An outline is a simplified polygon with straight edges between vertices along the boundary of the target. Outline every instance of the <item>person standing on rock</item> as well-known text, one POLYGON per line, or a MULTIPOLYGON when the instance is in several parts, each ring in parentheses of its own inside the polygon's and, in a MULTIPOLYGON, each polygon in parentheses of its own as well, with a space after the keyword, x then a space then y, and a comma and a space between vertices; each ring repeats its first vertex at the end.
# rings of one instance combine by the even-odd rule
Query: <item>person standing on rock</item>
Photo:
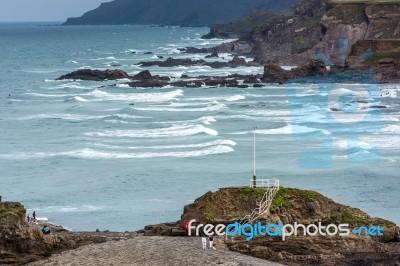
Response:
POLYGON ((210 236, 209 237, 209 248, 211 249, 215 249, 213 250, 217 249, 214 247, 214 240, 212 235, 210 236))
POLYGON ((27 218, 27 222, 29 223, 31 219, 30 220, 30 215, 28 213, 27 218))
POLYGON ((36 219, 36 215, 35 210, 32 215, 34 222, 36 219))
POLYGON ((206 245, 207 247, 206 243, 207 241, 205 236, 204 235, 201 237, 202 247, 203 251, 207 250, 206 249, 206 245))

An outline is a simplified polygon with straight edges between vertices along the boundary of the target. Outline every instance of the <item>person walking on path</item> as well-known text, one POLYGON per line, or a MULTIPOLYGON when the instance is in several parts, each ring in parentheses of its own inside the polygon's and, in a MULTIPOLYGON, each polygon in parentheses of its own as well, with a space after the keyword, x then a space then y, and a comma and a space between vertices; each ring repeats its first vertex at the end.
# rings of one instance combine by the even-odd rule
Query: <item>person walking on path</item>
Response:
POLYGON ((209 248, 215 250, 217 249, 214 247, 214 240, 212 235, 210 236, 209 237, 209 248))
POLYGON ((203 251, 207 250, 206 249, 206 241, 207 241, 205 236, 203 236, 201 237, 202 247, 203 251))

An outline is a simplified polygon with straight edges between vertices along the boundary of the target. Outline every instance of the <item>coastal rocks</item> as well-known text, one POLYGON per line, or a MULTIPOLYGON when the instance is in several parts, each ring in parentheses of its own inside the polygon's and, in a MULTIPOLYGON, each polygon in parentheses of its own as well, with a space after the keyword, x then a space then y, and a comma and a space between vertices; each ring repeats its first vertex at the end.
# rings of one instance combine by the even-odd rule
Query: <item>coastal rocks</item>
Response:
POLYGON ((137 74, 132 77, 132 81, 128 83, 129 86, 134 87, 161 87, 165 86, 169 84, 170 78, 168 77, 164 77, 157 75, 153 75, 147 70, 145 70, 137 74))
POLYGON ((0 202, 0 264, 23 264, 48 257, 52 254, 71 249, 84 245, 96 243, 101 243, 111 239, 122 238, 131 238, 133 234, 111 233, 75 233, 64 229, 64 228, 47 223, 33 221, 27 224, 25 220, 26 209, 20 203, 10 202, 0 202), (44 225, 51 227, 51 234, 45 236, 41 231, 44 225))
POLYGON ((229 29, 230 34, 234 34, 235 29, 239 35, 242 30, 241 26, 245 21, 252 26, 252 30, 236 41, 224 43, 216 47, 204 49, 187 48, 186 52, 206 52, 210 51, 225 52, 238 55, 249 55, 255 58, 254 61, 261 63, 272 61, 282 64, 297 65, 305 65, 310 59, 323 57, 337 65, 342 65, 344 56, 350 54, 352 45, 361 40, 369 41, 374 47, 374 40, 398 40, 400 36, 400 4, 393 3, 383 4, 366 3, 338 4, 325 0, 304 0, 295 7, 292 13, 273 14, 260 21, 253 21, 249 18, 230 24, 213 26, 210 35, 217 35, 218 29, 222 31, 229 29))
POLYGON ((282 69, 279 65, 273 64, 272 63, 268 64, 264 67, 264 74, 262 80, 263 82, 284 84, 287 80, 291 79, 295 79, 307 77, 310 77, 328 74, 328 71, 323 63, 315 60, 311 60, 308 65, 297 67, 290 70, 286 70, 282 69))
POLYGON ((217 52, 213 52, 212 54, 204 56, 206 57, 204 58, 219 58, 219 56, 217 52))
MULTIPOLYGON (((230 67, 232 68, 244 66, 259 66, 259 64, 254 62, 248 62, 242 57, 235 56, 231 61, 225 62, 217 62, 219 61, 209 62, 201 59, 199 60, 193 60, 189 58, 181 58, 175 59, 171 57, 163 61, 145 61, 137 63, 142 67, 149 67, 153 66, 164 67, 189 66, 208 66, 212 68, 219 68, 230 67)), ((218 54, 213 53, 214 57, 218 54)))
POLYGON ((95 81, 114 80, 128 78, 129 76, 127 73, 121 70, 103 70, 105 71, 99 70, 85 69, 82 69, 75 71, 57 78, 57 80, 64 80, 68 79, 75 80, 84 80, 95 81))

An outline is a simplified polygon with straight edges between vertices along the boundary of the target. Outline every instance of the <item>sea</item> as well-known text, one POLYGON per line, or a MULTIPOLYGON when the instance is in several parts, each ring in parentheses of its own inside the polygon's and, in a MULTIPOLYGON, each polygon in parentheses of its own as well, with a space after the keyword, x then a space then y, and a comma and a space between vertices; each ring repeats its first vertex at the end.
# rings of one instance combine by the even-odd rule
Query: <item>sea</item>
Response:
MULTIPOLYGON (((120 231, 141 229, 146 225, 179 220, 184 207, 208 191, 215 191, 222 187, 247 186, 254 170, 254 137, 256 155, 255 165, 257 179, 279 179, 281 186, 315 190, 340 203, 361 209, 371 215, 388 219, 400 224, 400 84, 353 84, 339 79, 337 83, 319 84, 295 82, 284 85, 266 84, 258 88, 213 87, 183 88, 168 86, 161 88, 130 88, 125 80, 97 82, 74 80, 55 81, 59 76, 82 68, 101 69, 121 69, 133 75, 145 69, 138 65, 139 61, 160 60, 158 56, 180 58, 204 59, 205 54, 184 54, 179 48, 190 46, 201 48, 214 46, 228 40, 204 40, 199 37, 208 32, 208 28, 137 26, 63 26, 46 22, 42 23, 0 23, 0 193, 3 201, 19 201, 26 207, 29 214, 35 211, 38 217, 74 230, 111 230, 120 231), (358 93, 365 96, 361 100, 353 95, 358 93)), ((263 74, 263 67, 246 67, 214 69, 204 66, 178 66, 167 68, 153 67, 147 68, 152 74, 165 75, 177 79, 184 74, 194 77, 202 75, 223 76, 231 74, 263 74)), ((233 56, 227 53, 211 60, 229 61, 233 56)))

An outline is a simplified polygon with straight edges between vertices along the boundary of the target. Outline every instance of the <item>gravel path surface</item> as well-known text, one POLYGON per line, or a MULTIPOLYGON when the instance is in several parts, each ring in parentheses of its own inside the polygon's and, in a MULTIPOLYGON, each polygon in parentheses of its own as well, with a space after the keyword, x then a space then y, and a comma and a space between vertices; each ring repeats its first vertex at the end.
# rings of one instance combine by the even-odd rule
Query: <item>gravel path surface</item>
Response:
POLYGON ((87 266, 94 265, 98 266, 103 265, 158 265, 167 266, 178 265, 182 266, 191 265, 256 265, 269 265, 274 266, 279 264, 233 252, 224 250, 214 250, 208 249, 204 252, 201 248, 201 243, 200 238, 176 237, 162 237, 158 236, 152 237, 139 236, 129 240, 111 241, 99 244, 83 246, 75 250, 65 252, 51 257, 47 260, 39 261, 28 265, 83 265, 87 266))

